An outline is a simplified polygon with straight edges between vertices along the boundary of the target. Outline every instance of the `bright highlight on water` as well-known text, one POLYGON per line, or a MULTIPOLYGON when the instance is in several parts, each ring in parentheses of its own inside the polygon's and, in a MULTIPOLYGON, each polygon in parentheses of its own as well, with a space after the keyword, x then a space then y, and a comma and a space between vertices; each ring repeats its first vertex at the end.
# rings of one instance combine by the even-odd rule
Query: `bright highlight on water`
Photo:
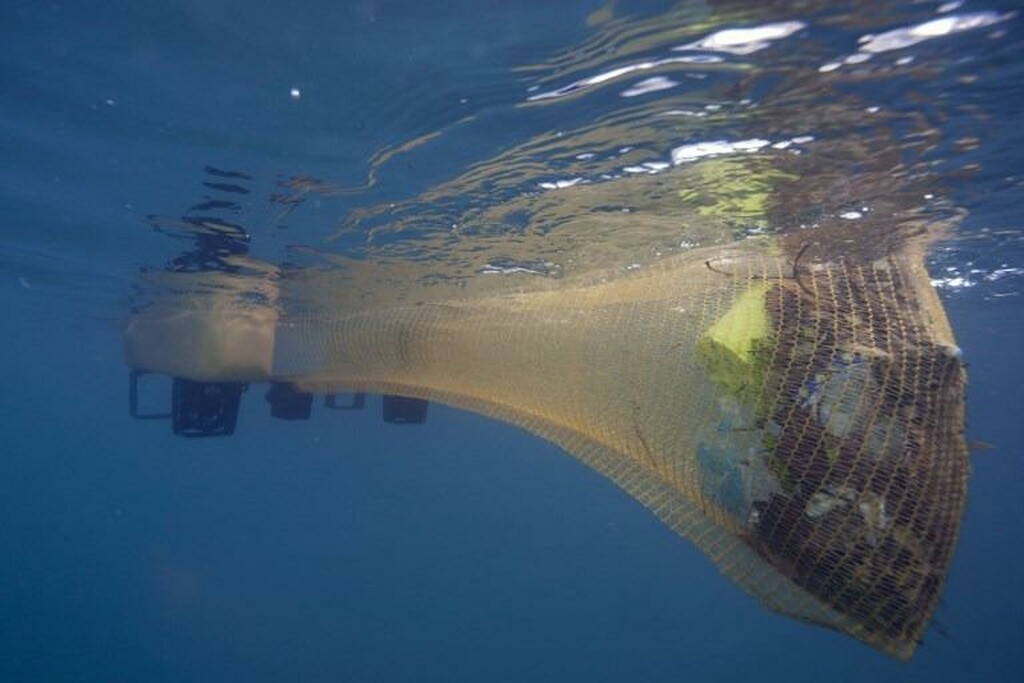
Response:
MULTIPOLYGON (((995 12, 953 13, 945 7, 941 18, 862 37, 855 53, 807 68, 772 67, 770 95, 762 95, 758 60, 787 41, 808 40, 822 27, 799 18, 717 30, 679 44, 673 34, 689 34, 682 9, 676 26, 662 18, 633 26, 612 63, 594 67, 597 48, 623 28, 615 22, 552 64, 543 65, 514 107, 523 116, 618 91, 598 121, 577 113, 571 125, 517 142, 408 198, 355 207, 331 238, 354 248, 296 247, 285 262, 250 255, 248 232, 210 204, 179 219, 152 215, 153 227, 191 240, 191 248, 162 271, 139 275, 140 304, 124 324, 125 359, 135 372, 174 376, 174 429, 190 436, 232 432, 242 385, 269 381, 268 399, 281 414, 307 415, 313 395, 381 393, 422 419, 427 401, 440 402, 506 421, 552 442, 616 484, 707 555, 733 581, 775 611, 848 634, 898 658, 910 659, 938 604, 964 514, 969 466, 964 436, 964 370, 961 353, 924 263, 930 248, 950 235, 962 217, 928 158, 941 133, 899 101, 869 102, 849 85, 880 70, 888 77, 915 62, 906 50, 966 32, 990 29, 1012 18, 995 12)), ((377 155, 362 187, 299 176, 283 180, 270 199, 282 221, 308 203, 370 192, 378 172, 477 125, 473 115, 377 155)), ((240 194, 252 179, 245 172, 207 168, 213 198, 240 194)))

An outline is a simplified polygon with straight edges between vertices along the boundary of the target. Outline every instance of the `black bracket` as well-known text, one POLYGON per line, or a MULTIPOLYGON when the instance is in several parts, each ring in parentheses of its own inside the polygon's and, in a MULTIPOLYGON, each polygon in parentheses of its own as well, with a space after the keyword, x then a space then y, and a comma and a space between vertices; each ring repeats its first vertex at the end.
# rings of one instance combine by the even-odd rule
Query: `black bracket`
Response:
POLYGON ((143 420, 171 419, 172 413, 140 413, 138 407, 138 381, 140 377, 152 373, 142 370, 132 370, 129 375, 129 415, 133 418, 143 420))
POLYGON ((335 410, 360 410, 364 408, 365 404, 365 394, 361 392, 352 393, 352 398, 350 403, 346 405, 341 405, 337 403, 337 398, 335 394, 329 394, 325 396, 324 406, 328 409, 335 410))
POLYGON ((422 399, 392 395, 384 395, 382 407, 383 420, 388 423, 397 424, 420 424, 426 420, 428 401, 422 399))

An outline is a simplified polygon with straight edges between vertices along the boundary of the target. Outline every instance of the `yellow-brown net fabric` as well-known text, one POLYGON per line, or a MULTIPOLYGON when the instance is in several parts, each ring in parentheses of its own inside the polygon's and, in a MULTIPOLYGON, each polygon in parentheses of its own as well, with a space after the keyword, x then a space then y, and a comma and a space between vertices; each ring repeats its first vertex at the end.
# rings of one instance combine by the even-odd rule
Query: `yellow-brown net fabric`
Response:
POLYGON ((810 248, 787 237, 690 252, 628 273, 514 293, 458 296, 361 309, 314 307, 308 313, 283 316, 277 325, 272 375, 310 391, 366 390, 436 400, 508 421, 552 441, 616 483, 707 554, 730 577, 775 610, 845 632, 900 658, 910 657, 935 607, 957 534, 965 496, 967 461, 962 434, 964 376, 949 329, 921 263, 920 246, 908 238, 873 254, 847 249, 843 260, 826 260, 829 249, 810 248))

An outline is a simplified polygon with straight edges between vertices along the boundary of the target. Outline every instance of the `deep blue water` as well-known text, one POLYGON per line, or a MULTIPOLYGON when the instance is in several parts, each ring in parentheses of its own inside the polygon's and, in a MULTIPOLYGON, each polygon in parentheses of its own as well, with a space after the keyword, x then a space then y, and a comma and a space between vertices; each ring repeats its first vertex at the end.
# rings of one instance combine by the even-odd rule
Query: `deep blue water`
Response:
MULTIPOLYGON (((59 680, 636 681, 1014 681, 1024 676, 1024 514, 1021 410, 1024 405, 1024 212, 1021 208, 1024 27, 1011 2, 884 3, 870 12, 840 3, 697 3, 621 2, 612 8, 622 25, 587 59, 555 61, 603 29, 586 19, 605 6, 600 2, 361 2, 328 3, 214 2, 3 3, 0 13, 0 149, 4 224, 0 236, 0 294, 5 315, 0 413, 0 681, 59 680), (436 210, 436 222, 578 171, 552 167, 514 184, 425 202, 425 192, 508 149, 554 130, 612 131, 608 149, 636 143, 613 135, 631 129, 652 154, 660 137, 620 110, 622 87, 675 70, 655 66, 606 90, 525 106, 529 97, 620 66, 671 55, 667 48, 725 28, 744 28, 784 19, 806 21, 806 30, 749 58, 777 69, 762 80, 743 81, 732 71, 709 71, 698 80, 765 105, 777 129, 755 113, 715 119, 713 139, 744 127, 772 140, 830 132, 801 126, 800 108, 827 107, 830 100, 772 99, 786 80, 857 52, 857 38, 949 15, 993 17, 994 23, 874 55, 871 65, 913 55, 907 76, 870 73, 835 90, 924 120, 939 132, 922 155, 963 219, 928 261, 970 371, 968 437, 995 445, 974 455, 968 509, 937 623, 911 662, 897 663, 853 640, 767 612, 628 496, 554 447, 511 427, 437 405, 419 428, 382 425, 374 396, 366 412, 334 415, 317 408, 310 423, 271 422, 258 392, 244 400, 238 432, 230 439, 182 440, 163 424, 130 420, 120 334, 140 268, 159 269, 183 245, 153 230, 147 215, 177 216, 210 194, 203 166, 240 170, 253 178, 231 219, 243 222, 261 259, 293 259, 295 244, 367 258, 364 227, 327 242, 351 211, 396 203, 395 219, 436 210), (439 131, 440 136, 380 164, 374 183, 359 192, 309 201, 284 221, 267 197, 278 179, 307 175, 344 187, 364 184, 373 154, 439 131), (680 22, 677 35, 631 47, 631 25, 656 26, 680 22)), ((687 102, 694 112, 713 101, 696 92, 687 102)), ((391 220, 371 212, 365 231, 391 220)))

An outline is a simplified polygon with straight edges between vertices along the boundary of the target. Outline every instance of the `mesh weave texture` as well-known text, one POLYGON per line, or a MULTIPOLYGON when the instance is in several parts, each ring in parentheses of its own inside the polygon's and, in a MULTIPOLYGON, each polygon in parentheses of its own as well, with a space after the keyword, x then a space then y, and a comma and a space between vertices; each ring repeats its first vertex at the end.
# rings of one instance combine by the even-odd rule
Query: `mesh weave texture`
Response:
POLYGON ((946 320, 921 264, 920 250, 911 239, 882 255, 828 261, 790 243, 753 241, 713 252, 698 250, 630 274, 524 292, 411 303, 364 310, 320 310, 279 320, 271 375, 312 391, 364 390, 436 400, 508 421, 552 441, 616 483, 707 554, 732 579, 776 611, 846 632, 896 657, 909 658, 934 611, 956 539, 965 499, 968 465, 963 435, 964 374, 946 320))

